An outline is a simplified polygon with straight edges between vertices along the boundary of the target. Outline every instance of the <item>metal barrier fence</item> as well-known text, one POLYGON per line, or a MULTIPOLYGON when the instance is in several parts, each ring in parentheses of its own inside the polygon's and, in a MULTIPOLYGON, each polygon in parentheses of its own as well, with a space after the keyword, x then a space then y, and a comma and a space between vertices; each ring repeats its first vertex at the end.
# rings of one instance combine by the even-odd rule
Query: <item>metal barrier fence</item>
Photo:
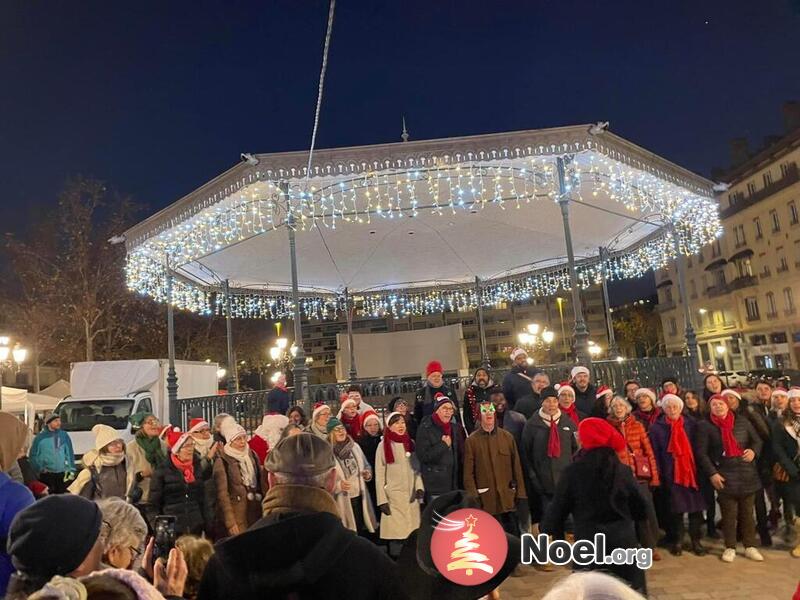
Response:
MULTIPOLYGON (((656 388, 665 377, 675 377, 682 386, 690 389, 695 385, 697 374, 688 357, 656 357, 650 358, 598 361, 592 362, 593 380, 599 385, 606 385, 621 393, 625 380, 636 379, 644 386, 656 388)), ((219 413, 231 413, 250 433, 258 426, 266 409, 267 390, 231 394, 179 399, 178 424, 184 428, 192 417, 201 417, 210 422, 219 413)), ((362 397, 382 415, 391 398, 401 397, 412 407, 417 389, 421 386, 421 381, 414 379, 380 379, 324 384, 309 385, 309 393, 312 403, 323 403, 329 405, 334 412, 338 411, 341 396, 353 382, 361 387, 362 397)), ((552 384, 568 380, 573 364, 563 363, 536 367, 547 373, 552 384)), ((471 380, 471 376, 446 379, 447 384, 455 391, 460 399, 471 380)), ((500 384, 508 369, 492 372, 494 382, 500 384)))

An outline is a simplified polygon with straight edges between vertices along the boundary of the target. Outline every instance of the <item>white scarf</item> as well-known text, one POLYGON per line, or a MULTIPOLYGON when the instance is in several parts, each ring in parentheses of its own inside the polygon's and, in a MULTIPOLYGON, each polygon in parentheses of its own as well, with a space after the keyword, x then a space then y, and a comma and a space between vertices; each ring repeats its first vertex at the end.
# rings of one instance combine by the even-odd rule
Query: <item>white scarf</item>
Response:
POLYGON ((204 438, 196 437, 193 435, 191 436, 195 443, 195 451, 199 454, 201 458, 206 458, 212 446, 215 442, 213 436, 209 436, 208 438, 204 438))
POLYGON ((557 423, 561 417, 561 413, 560 408, 552 417, 544 412, 541 407, 538 412, 539 415, 545 423, 549 425, 551 420, 557 423))
POLYGON ((256 474, 253 460, 251 456, 249 446, 242 450, 238 450, 232 447, 228 441, 224 447, 225 454, 237 460, 240 466, 243 483, 249 488, 256 488, 256 474))
POLYGON ((125 458, 124 451, 118 454, 104 453, 100 453, 95 450, 91 450, 83 455, 82 462, 86 468, 81 470, 76 478, 68 488, 69 493, 80 494, 84 487, 91 479, 91 475, 89 467, 94 467, 98 475, 103 467, 113 467, 119 465, 125 458))

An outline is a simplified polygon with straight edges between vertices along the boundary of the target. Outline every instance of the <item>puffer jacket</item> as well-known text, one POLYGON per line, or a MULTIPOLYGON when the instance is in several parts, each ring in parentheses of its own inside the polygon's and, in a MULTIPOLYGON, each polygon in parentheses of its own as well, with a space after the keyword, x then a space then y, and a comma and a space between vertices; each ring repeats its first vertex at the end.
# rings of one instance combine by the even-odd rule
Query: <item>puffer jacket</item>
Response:
MULTIPOLYGON (((758 472, 756 460, 745 462, 742 457, 729 457, 723 456, 723 447, 721 430, 710 420, 707 426, 698 429, 698 451, 697 462, 702 475, 708 478, 718 473, 724 478, 724 488, 718 491, 719 495, 745 496, 754 493, 762 487, 758 472)), ((742 450, 749 449, 753 450, 757 458, 762 450, 762 441, 751 424, 743 415, 735 414, 733 433, 737 443, 742 450)))
POLYGON ((209 530, 205 502, 205 481, 212 475, 208 469, 203 469, 199 456, 194 454, 194 482, 186 483, 182 472, 175 467, 169 457, 161 466, 156 469, 152 477, 149 493, 149 516, 152 522, 157 515, 171 515, 177 518, 176 529, 177 535, 190 534, 198 535, 209 530))

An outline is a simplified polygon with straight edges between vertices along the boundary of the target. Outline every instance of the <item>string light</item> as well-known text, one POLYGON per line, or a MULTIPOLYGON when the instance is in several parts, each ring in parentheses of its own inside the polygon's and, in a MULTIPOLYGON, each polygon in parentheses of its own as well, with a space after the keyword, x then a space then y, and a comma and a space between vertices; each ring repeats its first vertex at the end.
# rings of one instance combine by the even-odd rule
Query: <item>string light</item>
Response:
MULTIPOLYGON (((284 191, 274 183, 284 178, 296 182, 305 174, 305 169, 257 172, 235 189, 227 189, 188 209, 149 238, 130 240, 125 274, 131 290, 166 302, 165 261, 177 269, 246 239, 285 226, 291 213, 297 228, 302 231, 320 227, 335 231, 337 222, 368 224, 373 219, 413 218, 423 210, 437 215, 482 211, 487 205, 518 209, 532 203, 560 199, 555 162, 558 155, 565 159, 565 184, 570 197, 590 204, 599 194, 618 202, 629 212, 658 214, 669 227, 650 240, 606 257, 583 261, 576 268, 579 285, 584 288, 602 281, 638 277, 649 270, 663 267, 678 251, 691 255, 722 233, 716 203, 687 184, 614 151, 588 143, 570 154, 555 153, 554 148, 519 148, 403 160, 314 167, 314 185, 304 190, 296 184, 284 191)), ((472 310, 479 304, 474 289, 467 285, 424 290, 389 290, 362 294, 361 310, 366 315, 398 317, 451 311, 472 310)), ((485 306, 555 294, 559 289, 570 289, 569 273, 565 266, 485 283, 481 300, 485 306)), ((291 297, 280 292, 236 290, 232 297, 232 315, 240 317, 284 318, 293 316, 291 297)), ((175 278, 171 300, 176 307, 204 314, 223 314, 225 306, 215 289, 175 278)), ((334 318, 342 311, 344 301, 334 293, 301 298, 301 312, 308 318, 334 318)))

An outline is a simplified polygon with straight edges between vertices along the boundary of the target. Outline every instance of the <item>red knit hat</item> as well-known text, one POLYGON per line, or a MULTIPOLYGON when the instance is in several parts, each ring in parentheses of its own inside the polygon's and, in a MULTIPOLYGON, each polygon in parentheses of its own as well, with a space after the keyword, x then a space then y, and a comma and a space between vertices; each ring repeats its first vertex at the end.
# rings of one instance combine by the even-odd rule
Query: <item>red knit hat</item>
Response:
POLYGON ((604 419, 594 417, 590 417, 580 421, 578 428, 578 437, 582 448, 588 450, 601 447, 608 447, 618 452, 624 451, 626 443, 619 431, 604 419))
POLYGON ((426 377, 429 377, 432 373, 436 372, 443 373, 443 369, 441 364, 439 361, 433 360, 428 363, 426 367, 426 377))

